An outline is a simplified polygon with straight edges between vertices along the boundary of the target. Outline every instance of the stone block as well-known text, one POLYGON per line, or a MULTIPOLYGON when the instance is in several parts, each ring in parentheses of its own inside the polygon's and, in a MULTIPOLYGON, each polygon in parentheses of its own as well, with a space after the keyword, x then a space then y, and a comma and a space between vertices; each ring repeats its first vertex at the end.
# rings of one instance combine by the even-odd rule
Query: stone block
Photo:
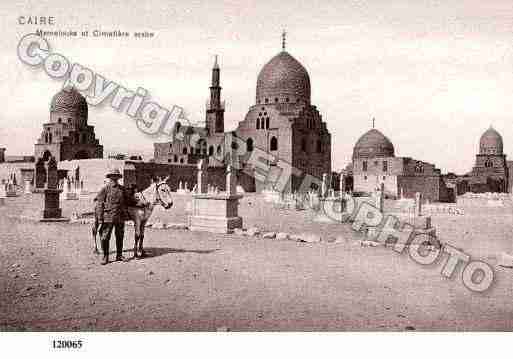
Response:
POLYGON ((289 234, 284 232, 280 232, 276 234, 276 239, 279 240, 288 240, 289 238, 289 234))
POLYGON ((245 229, 239 228, 235 228, 233 232, 235 234, 241 236, 245 236, 246 234, 244 230, 245 229))
POLYGON ((242 218, 238 216, 238 200, 243 197, 239 195, 215 194, 193 194, 192 213, 189 217, 190 227, 191 230, 206 231, 217 233, 233 233, 235 228, 242 228, 242 218))
POLYGON ((253 228, 249 228, 246 232, 247 235, 250 236, 258 236, 260 234, 260 230, 256 227, 251 227, 253 228))
POLYGON ((299 237, 301 242, 312 243, 317 243, 321 242, 321 238, 319 235, 310 233, 304 233, 306 234, 301 234, 299 237))
POLYGON ((167 226, 168 229, 182 230, 186 230, 188 227, 186 223, 168 223, 167 226))
POLYGON ((262 237, 265 239, 274 239, 276 237, 276 233, 274 232, 267 232, 262 235, 262 237))

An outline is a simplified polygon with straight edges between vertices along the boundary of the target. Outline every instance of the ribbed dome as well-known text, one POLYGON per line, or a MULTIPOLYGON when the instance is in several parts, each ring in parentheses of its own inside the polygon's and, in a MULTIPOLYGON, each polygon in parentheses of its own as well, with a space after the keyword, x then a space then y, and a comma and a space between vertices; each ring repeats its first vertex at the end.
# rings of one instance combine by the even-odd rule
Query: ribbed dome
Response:
POLYGON ((52 99, 50 107, 50 112, 58 112, 73 113, 79 115, 85 115, 87 118, 88 106, 86 100, 75 88, 71 87, 66 87, 56 94, 52 99))
POLYGON ((385 157, 394 157, 394 147, 390 140, 379 131, 375 129, 371 129, 359 138, 353 150, 353 159, 358 158, 385 157))
POLYGON ((288 102, 287 99, 291 102, 303 102, 310 103, 310 96, 311 92, 309 75, 306 69, 295 58, 285 51, 282 51, 271 59, 262 69, 258 75, 256 93, 256 97, 257 103, 266 104, 266 98, 268 103, 275 103, 277 98, 279 102, 288 102))
POLYGON ((480 143, 479 148, 480 154, 484 154, 503 155, 503 140, 501 135, 492 127, 484 132, 480 139, 480 143))

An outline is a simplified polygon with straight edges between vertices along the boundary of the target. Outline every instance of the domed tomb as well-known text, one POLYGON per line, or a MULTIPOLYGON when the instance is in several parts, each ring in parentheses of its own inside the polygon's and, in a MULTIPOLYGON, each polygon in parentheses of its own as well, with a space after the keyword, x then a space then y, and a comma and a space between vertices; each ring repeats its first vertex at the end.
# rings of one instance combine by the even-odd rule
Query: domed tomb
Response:
POLYGON ((311 94, 310 79, 307 71, 299 61, 298 61, 286 51, 282 51, 275 56, 263 67, 258 76, 256 91, 256 100, 257 104, 274 103, 279 102, 284 103, 288 102, 295 103, 300 102, 309 104, 311 94))
POLYGON ((371 129, 360 137, 356 143, 353 150, 353 159, 360 158, 385 157, 394 157, 395 155, 394 147, 391 141, 384 135, 379 131, 375 129, 371 129))
POLYGON ((480 154, 497 155, 503 155, 503 140, 501 135, 492 127, 491 127, 484 132, 480 139, 479 150, 480 154))
POLYGON ((80 94, 74 87, 66 87, 53 96, 50 106, 50 112, 53 113, 57 112, 62 113, 73 114, 79 117, 83 117, 87 118, 88 112, 88 106, 85 97, 80 94))

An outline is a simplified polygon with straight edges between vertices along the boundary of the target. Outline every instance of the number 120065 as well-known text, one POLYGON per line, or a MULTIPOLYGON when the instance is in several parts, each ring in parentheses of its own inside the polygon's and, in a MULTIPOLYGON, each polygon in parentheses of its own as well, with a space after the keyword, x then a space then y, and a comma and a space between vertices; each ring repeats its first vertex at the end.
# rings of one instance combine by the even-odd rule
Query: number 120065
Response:
POLYGON ((53 340, 52 343, 54 349, 78 349, 82 348, 83 344, 82 340, 53 340))

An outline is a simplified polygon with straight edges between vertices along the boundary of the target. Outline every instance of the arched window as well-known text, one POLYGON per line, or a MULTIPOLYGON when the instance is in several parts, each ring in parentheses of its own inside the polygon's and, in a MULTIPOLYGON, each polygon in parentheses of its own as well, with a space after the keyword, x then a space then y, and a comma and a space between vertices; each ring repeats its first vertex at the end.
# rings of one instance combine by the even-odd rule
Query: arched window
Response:
POLYGON ((59 124, 62 123, 62 117, 61 119, 59 116, 58 121, 59 124))
POLYGON ((253 141, 252 137, 251 139, 250 137, 248 140, 247 138, 246 145, 246 151, 248 152, 252 152, 254 148, 253 141))
POLYGON ((217 155, 220 156, 221 154, 221 147, 219 144, 217 147, 217 155))
POLYGON ((183 147, 182 152, 184 155, 187 154, 187 147, 183 147))
POLYGON ((266 117, 266 129, 269 129, 269 126, 270 122, 269 117, 266 117))
POLYGON ((316 147, 317 152, 320 153, 322 152, 322 145, 321 140, 317 140, 316 147))
POLYGON ((485 167, 489 168, 493 167, 493 162, 491 160, 487 160, 485 163, 485 167))
POLYGON ((301 149, 303 152, 307 152, 307 146, 306 139, 303 138, 301 141, 301 149))
POLYGON ((214 152, 214 148, 211 144, 211 146, 209 146, 209 153, 208 151, 209 156, 213 156, 214 152))
POLYGON ((362 171, 365 171, 363 172, 367 171, 367 166, 368 168, 367 163, 367 161, 363 161, 362 166, 362 171))
POLYGON ((257 118, 256 123, 256 129, 260 129, 260 118, 257 118))
POLYGON ((265 98, 265 103, 268 103, 268 98, 265 98))
POLYGON ((273 136, 271 139, 270 144, 270 150, 273 151, 277 151, 278 149, 278 142, 277 138, 273 136))
POLYGON ((175 153, 174 158, 174 162, 178 162, 178 157, 175 153))

